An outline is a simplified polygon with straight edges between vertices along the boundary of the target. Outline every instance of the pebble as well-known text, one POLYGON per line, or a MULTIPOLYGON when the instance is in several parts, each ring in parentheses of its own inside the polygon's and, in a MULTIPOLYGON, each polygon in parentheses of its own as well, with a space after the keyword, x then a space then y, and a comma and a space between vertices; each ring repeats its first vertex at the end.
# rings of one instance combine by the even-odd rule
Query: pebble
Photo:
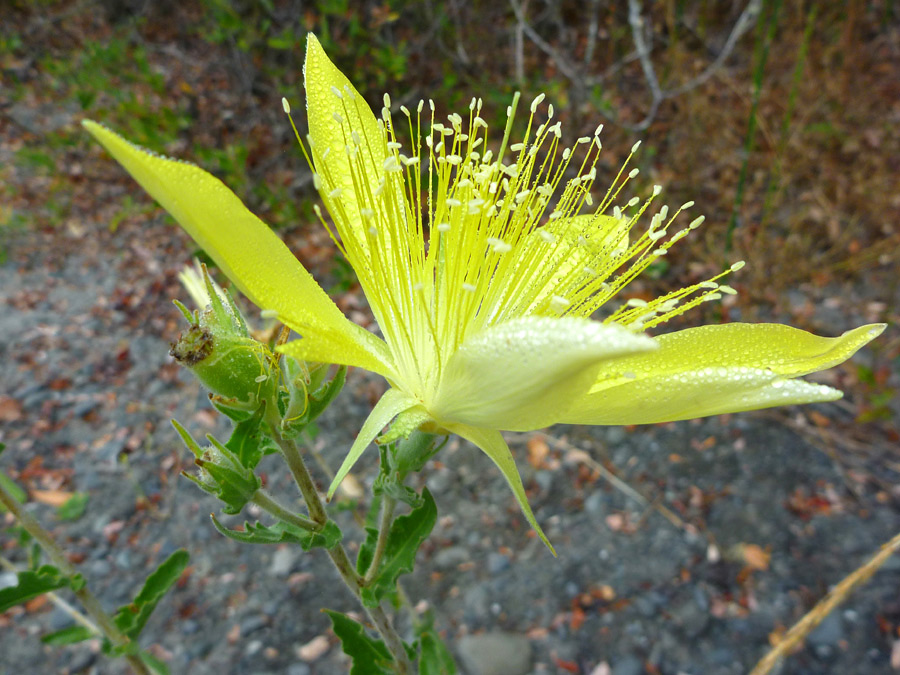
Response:
POLYGON ((612 675, 642 675, 646 672, 642 661, 633 655, 628 655, 614 662, 612 669, 612 675))
POLYGON ((510 560, 508 556, 500 553, 493 552, 488 555, 487 567, 489 574, 496 575, 506 571, 510 568, 510 560))
POLYGON ((458 643, 457 649, 462 665, 470 675, 526 675, 531 667, 531 645, 524 636, 501 632, 493 632, 485 634, 464 636, 458 643))
POLYGON ((248 635, 268 625, 270 621, 268 616, 257 614, 244 619, 240 623, 240 632, 242 636, 248 635))
POLYGON ((273 555, 270 567, 270 572, 273 576, 280 577, 287 576, 291 572, 299 554, 292 548, 287 547, 277 548, 273 555))

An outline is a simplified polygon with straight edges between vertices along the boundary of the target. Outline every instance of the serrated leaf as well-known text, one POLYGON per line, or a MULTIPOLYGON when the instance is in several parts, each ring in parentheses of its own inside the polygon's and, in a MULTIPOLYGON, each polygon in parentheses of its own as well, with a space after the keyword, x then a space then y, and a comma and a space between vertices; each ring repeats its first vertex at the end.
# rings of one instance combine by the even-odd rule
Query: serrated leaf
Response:
MULTIPOLYGON (((422 495, 422 505, 409 513, 395 519, 388 534, 385 550, 376 574, 370 583, 361 589, 361 597, 364 604, 369 607, 376 607, 386 595, 395 589, 397 578, 402 574, 412 572, 416 553, 433 528, 437 518, 437 510, 436 505, 428 489, 424 487, 422 495)), ((360 551, 360 558, 371 561, 374 550, 375 541, 370 532, 360 551), (364 553, 362 548, 372 548, 364 553)))
POLYGON ((381 640, 375 639, 367 635, 363 626, 346 615, 325 608, 324 611, 331 619, 334 632, 341 641, 343 652, 351 657, 352 663, 350 675, 394 675, 395 671, 392 667, 393 661, 387 648, 381 640))
POLYGON ((76 492, 57 508, 57 516, 60 520, 67 521, 72 521, 76 520, 82 516, 86 508, 89 498, 88 493, 80 492, 76 492))
POLYGON ((15 605, 21 604, 42 594, 72 585, 72 578, 63 575, 61 571, 52 565, 43 565, 37 569, 18 572, 16 586, 8 587, 0 590, 0 614, 15 605))
POLYGON ((132 602, 119 608, 114 618, 116 625, 132 640, 136 640, 159 601, 172 586, 177 582, 189 562, 189 554, 183 549, 179 549, 167 558, 146 580, 141 590, 132 602))
POLYGON ((61 646, 73 644, 87 640, 96 637, 96 633, 84 626, 78 625, 74 625, 40 637, 42 643, 53 646, 61 646))
POLYGON ((265 526, 258 522, 254 524, 245 521, 244 531, 231 530, 220 523, 214 514, 211 518, 214 526, 220 533, 229 538, 242 543, 259 544, 275 544, 283 542, 299 543, 305 552, 315 548, 323 548, 330 549, 337 545, 342 539, 342 533, 338 526, 332 521, 328 521, 321 531, 316 532, 308 531, 288 523, 278 522, 271 526, 265 526))

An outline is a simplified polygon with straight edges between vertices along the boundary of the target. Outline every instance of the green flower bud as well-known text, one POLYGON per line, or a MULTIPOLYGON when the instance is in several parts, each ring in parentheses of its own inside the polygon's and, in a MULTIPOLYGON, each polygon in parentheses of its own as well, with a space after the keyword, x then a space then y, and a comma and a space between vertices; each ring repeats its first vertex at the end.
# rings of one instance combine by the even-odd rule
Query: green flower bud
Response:
MULTIPOLYGON (((205 386, 217 395, 213 402, 219 407, 245 411, 254 411, 261 401, 274 401, 279 379, 278 360, 267 345, 252 338, 246 323, 230 296, 212 282, 204 266, 202 275, 207 294, 197 301, 208 300, 204 311, 189 312, 184 306, 176 302, 190 325, 172 345, 170 353, 178 362, 191 370, 205 386)), ((193 295, 199 294, 194 287, 193 295)))

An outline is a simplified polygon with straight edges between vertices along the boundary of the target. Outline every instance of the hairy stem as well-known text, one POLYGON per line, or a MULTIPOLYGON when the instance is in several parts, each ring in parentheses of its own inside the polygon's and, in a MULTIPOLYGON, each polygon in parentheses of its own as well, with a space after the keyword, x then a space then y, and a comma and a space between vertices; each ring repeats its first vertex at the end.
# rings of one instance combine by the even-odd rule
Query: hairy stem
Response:
MULTIPOLYGON (((79 573, 52 537, 35 518, 22 509, 20 504, 10 495, 0 482, 0 501, 24 528, 39 544, 56 567, 66 576, 73 577, 79 573)), ((130 638, 122 632, 103 608, 99 601, 87 587, 84 585, 74 593, 96 626, 110 641, 115 647, 126 648, 131 642, 130 638)), ((125 654, 124 656, 134 672, 140 675, 150 675, 150 671, 137 654, 125 654)))
POLYGON ((396 499, 385 495, 382 502, 382 509, 380 526, 375 550, 371 562, 363 580, 364 585, 370 584, 376 576, 382 559, 385 552, 386 546, 396 504, 396 499))
POLYGON ((305 530, 314 531, 319 531, 323 525, 301 515, 292 512, 280 504, 263 490, 258 490, 254 495, 251 501, 273 516, 285 522, 292 524, 305 530))
MULTIPOLYGON (((370 620, 383 640, 395 662, 398 675, 412 675, 414 671, 402 641, 382 607, 368 608, 362 603, 361 589, 364 582, 353 566, 342 544, 338 543, 335 547, 328 549, 328 554, 343 581, 364 608, 370 620)), ((270 424, 272 435, 282 452, 306 503, 311 519, 320 527, 327 523, 328 517, 321 499, 310 474, 295 442, 284 438, 277 431, 277 425, 270 424)))

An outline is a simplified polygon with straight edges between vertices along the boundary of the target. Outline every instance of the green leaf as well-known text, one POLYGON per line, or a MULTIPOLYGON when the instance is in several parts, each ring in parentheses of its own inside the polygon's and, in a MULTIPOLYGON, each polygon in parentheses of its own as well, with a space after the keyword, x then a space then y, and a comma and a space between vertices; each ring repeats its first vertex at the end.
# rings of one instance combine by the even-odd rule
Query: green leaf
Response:
POLYGON ((139 593, 131 603, 121 606, 114 617, 115 624, 130 638, 136 640, 159 601, 172 586, 177 582, 189 562, 189 554, 183 549, 179 549, 171 555, 148 577, 139 593))
POLYGON ((225 446, 236 455, 243 466, 251 470, 255 468, 263 456, 277 450, 274 444, 261 430, 261 423, 266 410, 263 403, 249 419, 236 422, 233 432, 225 446))
POLYGON ((395 671, 392 667, 393 661, 387 648, 381 640, 374 639, 366 634, 365 629, 362 625, 345 615, 325 608, 324 612, 331 618, 334 632, 341 641, 344 653, 351 657, 352 663, 350 675, 394 675, 395 671))
POLYGON ((76 492, 61 505, 57 508, 57 516, 60 520, 67 521, 72 521, 76 520, 82 516, 89 500, 89 494, 82 492, 76 492))
MULTIPOLYGON (((409 513, 395 519, 390 528, 384 554, 376 574, 371 583, 361 589, 362 602, 369 607, 376 607, 385 596, 394 590, 399 576, 412 571, 417 550, 433 529, 437 518, 437 510, 436 505, 428 489, 424 487, 422 497, 422 505, 409 513)), ((359 561, 367 566, 371 562, 377 537, 370 531, 360 550, 359 561)))
MULTIPOLYGON (((0 486, 14 498, 19 503, 24 503, 27 499, 27 493, 17 484, 0 470, 0 486)), ((4 505, 0 504, 0 513, 7 511, 4 505)))
POLYGON ((170 671, 166 663, 156 658, 148 652, 140 652, 138 655, 141 660, 146 664, 151 671, 157 675, 170 675, 170 671))
POLYGON ((329 520, 321 531, 315 532, 306 530, 288 523, 278 522, 271 526, 265 526, 258 522, 254 524, 245 521, 244 531, 231 530, 220 523, 215 515, 211 516, 214 527, 223 535, 238 542, 256 544, 275 544, 283 542, 299 543, 305 552, 315 548, 323 548, 330 549, 337 545, 342 539, 342 532, 334 522, 329 520))
POLYGON ((55 646, 61 646, 73 644, 87 640, 96 637, 96 633, 81 625, 74 625, 46 635, 41 637, 41 642, 48 645, 55 646))
POLYGON ((35 570, 19 571, 17 575, 18 581, 17 585, 0 590, 0 613, 14 606, 25 602, 44 593, 73 585, 73 579, 64 575, 55 567, 51 565, 44 565, 35 570))
POLYGON ((456 665, 450 651, 441 639, 431 630, 421 633, 419 641, 420 642, 419 675, 457 675, 456 665))

